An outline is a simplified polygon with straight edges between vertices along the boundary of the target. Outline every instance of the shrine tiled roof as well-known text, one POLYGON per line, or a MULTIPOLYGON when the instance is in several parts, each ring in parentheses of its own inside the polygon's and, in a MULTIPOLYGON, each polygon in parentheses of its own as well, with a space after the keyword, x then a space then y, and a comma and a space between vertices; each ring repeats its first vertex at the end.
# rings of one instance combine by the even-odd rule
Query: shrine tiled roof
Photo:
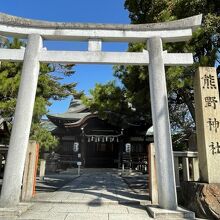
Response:
POLYGON ((50 117, 62 119, 67 120, 80 120, 80 119, 85 117, 91 114, 91 112, 82 113, 66 112, 65 113, 59 114, 47 115, 50 117))
POLYGON ((86 111, 89 112, 88 107, 87 107, 83 104, 81 100, 77 99, 73 100, 73 98, 71 101, 67 112, 70 112, 73 113, 71 112, 78 113, 86 111))
POLYGON ((59 114, 50 114, 46 116, 50 119, 48 120, 52 121, 55 124, 59 126, 59 125, 72 124, 80 124, 81 121, 88 116, 93 115, 92 112, 89 111, 88 107, 87 107, 83 104, 81 100, 76 99, 72 99, 68 109, 67 112, 66 112, 59 114))

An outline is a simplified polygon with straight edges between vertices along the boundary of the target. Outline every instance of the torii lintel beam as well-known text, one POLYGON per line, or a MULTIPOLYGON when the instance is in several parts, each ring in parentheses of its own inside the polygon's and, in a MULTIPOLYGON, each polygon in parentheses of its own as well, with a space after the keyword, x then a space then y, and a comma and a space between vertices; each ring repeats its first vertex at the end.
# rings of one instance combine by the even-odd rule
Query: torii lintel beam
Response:
MULTIPOLYGON (((78 64, 87 64, 85 63, 94 64, 107 64, 130 65, 149 65, 149 55, 148 51, 142 52, 103 52, 71 51, 49 51, 42 49, 39 53, 39 61, 43 63, 54 63, 73 64, 71 63, 78 64)), ((164 64, 165 66, 182 65, 186 66, 193 64, 193 57, 191 53, 167 53, 165 50, 163 53, 164 64)), ((21 62, 24 60, 24 56, 25 50, 23 49, 0 49, 0 60, 5 61, 21 62)))
POLYGON ((168 42, 186 41, 186 40, 190 39, 193 30, 200 26, 201 24, 202 15, 198 15, 179 20, 167 22, 160 23, 140 24, 102 24, 80 23, 52 22, 28 19, 23 18, 0 13, 0 34, 6 36, 12 36, 22 38, 27 38, 28 35, 33 33, 41 35, 45 40, 59 40, 82 41, 87 41, 95 38, 102 39, 102 41, 129 42, 137 42, 144 41, 152 37, 157 36, 163 39, 163 41, 168 42))

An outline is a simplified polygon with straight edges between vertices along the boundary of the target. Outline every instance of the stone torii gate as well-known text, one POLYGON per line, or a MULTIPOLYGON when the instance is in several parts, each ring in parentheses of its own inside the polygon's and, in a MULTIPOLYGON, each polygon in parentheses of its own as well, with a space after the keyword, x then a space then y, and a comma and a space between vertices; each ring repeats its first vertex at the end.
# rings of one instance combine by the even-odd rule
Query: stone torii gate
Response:
POLYGON ((23 62, 21 81, 17 101, 6 166, 4 176, 0 202, 2 207, 12 207, 18 204, 19 202, 25 158, 29 136, 39 72, 40 62, 44 63, 105 64, 140 65, 149 65, 149 70, 151 101, 154 131, 154 138, 156 154, 156 161, 158 185, 159 202, 159 206, 164 209, 176 210, 177 206, 176 187, 175 183, 171 136, 169 118, 165 72, 164 66, 179 65, 189 65, 193 64, 193 57, 191 53, 169 53, 163 51, 162 42, 174 42, 185 41, 191 38, 192 33, 201 23, 201 15, 195 16, 180 20, 162 23, 133 25, 90 24, 50 22, 26 19, 5 14, 0 14, 0 35, 9 36, 28 39, 26 48, 16 49, 0 49, 0 61, 6 61, 23 62), (88 51, 49 51, 43 48, 43 40, 82 41, 88 41, 88 51), (148 47, 148 51, 138 52, 102 52, 102 42, 146 42, 148 47))

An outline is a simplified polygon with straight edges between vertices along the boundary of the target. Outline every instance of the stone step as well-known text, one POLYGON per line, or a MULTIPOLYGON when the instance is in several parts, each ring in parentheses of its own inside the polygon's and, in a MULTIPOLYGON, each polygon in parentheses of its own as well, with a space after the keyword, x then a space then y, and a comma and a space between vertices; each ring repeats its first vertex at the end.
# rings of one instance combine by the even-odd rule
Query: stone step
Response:
POLYGON ((3 219, 4 216, 4 218, 9 217, 13 217, 22 215, 23 213, 27 211, 29 207, 33 205, 34 204, 28 203, 18 203, 20 204, 15 207, 11 208, 0 208, 0 219, 3 219))
POLYGON ((174 220, 181 219, 195 219, 195 215, 194 212, 189 211, 180 207, 177 208, 177 210, 172 210, 162 209, 157 206, 147 206, 147 209, 149 213, 153 218, 158 219, 176 219, 174 220))

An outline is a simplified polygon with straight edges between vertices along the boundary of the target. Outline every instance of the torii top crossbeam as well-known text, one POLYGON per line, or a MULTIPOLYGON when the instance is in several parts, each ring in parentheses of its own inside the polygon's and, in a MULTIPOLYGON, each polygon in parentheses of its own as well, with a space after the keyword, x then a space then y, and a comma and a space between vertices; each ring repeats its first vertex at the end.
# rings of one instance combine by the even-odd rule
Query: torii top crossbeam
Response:
MULTIPOLYGON (((0 13, 0 35, 17 37, 22 38, 26 38, 32 34, 37 34, 41 36, 43 40, 88 41, 88 51, 51 51, 41 50, 39 53, 39 61, 46 63, 67 63, 114 64, 149 65, 149 56, 147 51, 139 52, 101 52, 102 42, 143 42, 152 37, 160 37, 165 42, 170 42, 185 41, 190 39, 193 30, 197 28, 201 23, 202 16, 199 15, 175 21, 161 23, 143 24, 138 25, 98 24, 67 23, 42 21, 32 20, 0 13)), ((192 53, 187 53, 171 54, 163 52, 164 65, 191 65, 193 62, 192 53)), ((24 57, 24 50, 0 49, 0 60, 23 61, 24 57)))
POLYGON ((33 33, 41 35, 44 39, 51 40, 79 40, 81 41, 96 38, 101 39, 104 41, 122 41, 131 42, 144 41, 150 37, 155 36, 161 37, 164 41, 168 42, 183 41, 189 39, 192 34, 192 30, 200 26, 202 17, 203 16, 199 15, 179 20, 161 23, 141 24, 134 25, 126 24, 104 24, 76 23, 56 22, 52 22, 35 20, 27 19, 23 18, 0 13, 0 34, 5 35, 12 36, 16 36, 22 38, 27 38, 28 35, 33 33))

